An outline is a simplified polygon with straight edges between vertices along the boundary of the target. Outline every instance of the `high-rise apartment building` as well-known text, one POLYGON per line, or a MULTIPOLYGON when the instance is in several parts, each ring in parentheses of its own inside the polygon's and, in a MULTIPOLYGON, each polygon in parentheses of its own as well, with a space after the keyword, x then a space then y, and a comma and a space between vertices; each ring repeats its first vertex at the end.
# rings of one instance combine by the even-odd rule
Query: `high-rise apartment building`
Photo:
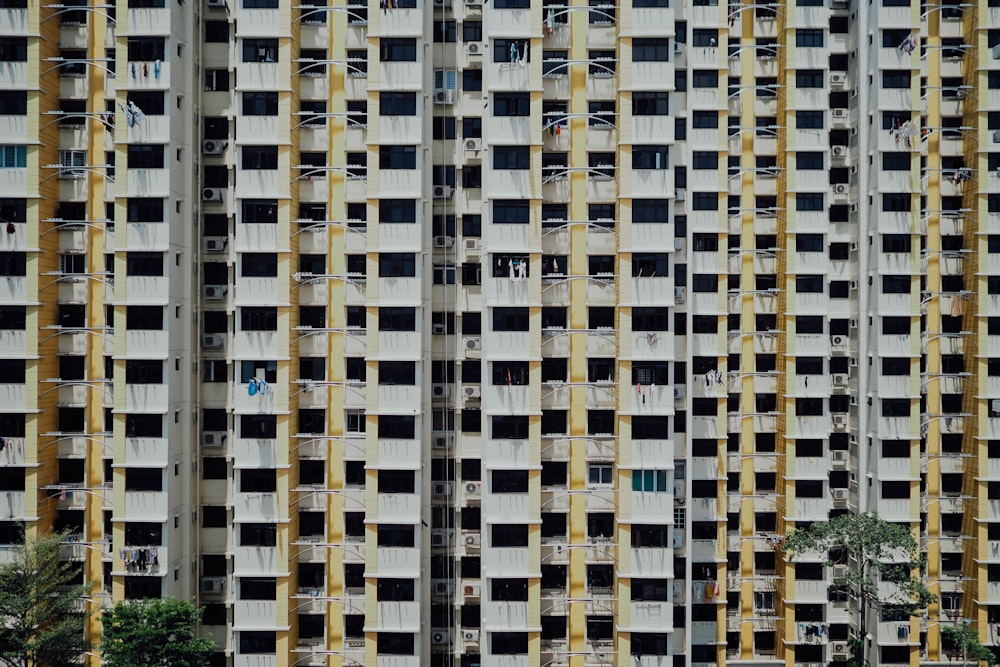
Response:
POLYGON ((375 665, 379 667, 816 666, 846 662, 862 609, 831 582, 842 573, 821 559, 786 565, 779 550, 786 531, 847 512, 873 512, 912 528, 928 558, 926 581, 938 598, 922 619, 871 611, 865 639, 869 662, 888 666, 946 664, 942 627, 967 623, 989 647, 1000 642, 1000 332, 1000 167, 1000 3, 830 0, 732 4, 667 0, 345 0, 0 0, 0 464, 0 559, 10 558, 24 531, 66 530, 66 555, 95 586, 90 610, 114 600, 197 596, 221 666, 375 665))

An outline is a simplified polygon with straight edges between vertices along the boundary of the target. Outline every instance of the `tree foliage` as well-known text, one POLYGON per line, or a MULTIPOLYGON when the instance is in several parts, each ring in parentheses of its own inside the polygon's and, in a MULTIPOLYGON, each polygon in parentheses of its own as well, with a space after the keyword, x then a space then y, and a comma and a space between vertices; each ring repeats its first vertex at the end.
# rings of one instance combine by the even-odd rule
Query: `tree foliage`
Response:
POLYGON ((942 626, 941 631, 943 642, 943 648, 950 653, 966 656, 971 661, 975 661, 975 665, 984 662, 988 665, 996 664, 996 657, 990 649, 982 645, 977 632, 967 624, 963 624, 942 626))
POLYGON ((87 614, 81 611, 80 599, 89 593, 90 585, 76 583, 79 579, 79 564, 60 560, 60 544, 66 540, 64 533, 27 540, 11 562, 0 565, 0 664, 12 667, 53 667, 70 664, 89 648, 85 635, 87 614))
POLYGON ((852 665, 859 667, 867 664, 864 657, 867 615, 869 611, 876 611, 884 617, 911 617, 937 599, 926 586, 922 577, 926 565, 916 540, 906 526, 885 521, 875 514, 858 514, 846 513, 825 522, 819 522, 800 529, 793 529, 782 545, 782 553, 790 561, 807 554, 819 554, 826 558, 828 565, 841 564, 846 566, 843 573, 833 578, 833 586, 845 590, 859 601, 861 608, 859 633, 852 642, 852 665))
POLYGON ((196 635, 202 611, 189 601, 168 598, 117 603, 113 608, 105 611, 101 647, 103 664, 109 667, 207 667, 210 656, 216 647, 210 637, 196 635))

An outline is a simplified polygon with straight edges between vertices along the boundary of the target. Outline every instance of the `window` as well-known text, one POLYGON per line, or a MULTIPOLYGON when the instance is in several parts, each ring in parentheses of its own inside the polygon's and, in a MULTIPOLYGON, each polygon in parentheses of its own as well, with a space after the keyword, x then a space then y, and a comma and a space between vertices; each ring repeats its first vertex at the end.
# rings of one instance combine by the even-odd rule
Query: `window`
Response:
POLYGON ((254 39, 243 39, 242 57, 242 61, 246 63, 269 63, 278 61, 278 39, 270 39, 266 38, 254 39))
POLYGON ((692 88, 717 88, 719 84, 717 70, 694 70, 692 73, 692 88))
POLYGON ((230 71, 223 69, 205 69, 205 91, 210 92, 221 92, 230 90, 230 71))
POLYGON ((462 41, 467 43, 470 42, 483 42, 483 30, 482 21, 472 20, 463 20, 462 29, 462 41))
MULTIPOLYGON (((462 72, 462 87, 464 91, 475 92, 482 91, 482 70, 474 69, 464 69, 462 72)), ((462 122, 469 123, 468 118, 462 122)), ((467 133, 466 132, 466 136, 473 136, 467 133)))
POLYGON ((384 278, 415 277, 416 271, 415 255, 411 253, 383 253, 379 255, 379 276, 384 278))
POLYGON ((378 323, 379 331, 394 331, 399 332, 416 330, 416 312, 415 308, 407 307, 382 307, 378 309, 378 323))
POLYGON ((819 70, 798 70, 796 73, 796 88, 822 88, 824 83, 823 71, 819 70))
POLYGON ((6 37, 0 39, 0 62, 27 62, 27 37, 6 37))
POLYGON ((824 47, 824 34, 822 29, 816 29, 796 28, 796 47, 824 47))
POLYGON ((491 435, 493 439, 528 439, 528 417, 520 415, 495 415, 491 417, 492 430, 491 435))
POLYGON ((433 23, 433 41, 436 43, 453 43, 457 41, 457 36, 456 21, 452 20, 435 20, 433 23))
POLYGON ((911 290, 911 277, 907 275, 896 276, 898 275, 885 275, 882 280, 882 292, 886 294, 909 294, 911 290))
MULTIPOLYGON (((0 145, 0 168, 26 168, 26 145, 0 145)), ((85 153, 79 152, 72 153, 79 153, 85 159, 85 153)), ((61 153, 66 153, 69 151, 61 151, 61 153)), ((70 172, 63 172, 64 174, 70 172)))
POLYGON ((274 116, 278 115, 278 92, 244 92, 242 95, 243 116, 274 116))
POLYGON ((380 224, 393 223, 409 223, 411 224, 416 222, 416 200, 394 199, 383 199, 379 201, 378 207, 380 224))
POLYGON ((645 92, 637 91, 632 93, 632 108, 634 116, 669 115, 669 93, 663 92, 645 92))
POLYGON ((492 309, 493 331, 529 331, 529 315, 528 308, 520 307, 496 307, 492 309))
POLYGON ((632 151, 632 169, 652 169, 663 170, 669 168, 669 146, 663 145, 659 146, 651 145, 634 145, 632 151))
POLYGON ((241 201, 241 222, 247 224, 272 224, 277 223, 277 214, 278 208, 276 200, 248 200, 246 199, 241 201))
POLYGON ((692 195, 692 209, 697 211, 712 210, 718 210, 719 200, 718 192, 694 192, 692 195))
POLYGON ((128 145, 127 155, 128 168, 162 169, 164 166, 164 159, 165 147, 161 145, 128 145))
POLYGON ((665 223, 669 222, 669 200, 663 199, 640 199, 632 201, 632 223, 665 223))
POLYGON ((126 306, 126 328, 134 330, 163 330, 163 315, 164 311, 163 307, 157 306, 130 306, 126 306))
POLYGON ((379 382, 380 385, 414 385, 416 382, 416 366, 415 362, 400 361, 383 361, 378 364, 379 382))
POLYGON ((634 62, 665 62, 669 61, 670 51, 669 39, 665 38, 632 38, 632 54, 634 62))
POLYGON ((411 38, 387 38, 383 37, 380 41, 382 62, 416 62, 417 56, 416 40, 411 38))
POLYGON ((382 145, 379 150, 379 165, 380 169, 416 169, 416 146, 382 145))
POLYGON ((613 485, 614 481, 614 466, 611 464, 590 464, 588 467, 588 485, 613 485))
POLYGON ((521 117, 530 115, 530 101, 528 93, 494 93, 492 107, 494 117, 521 117))
POLYGON ((126 274, 130 276, 164 276, 164 270, 163 253, 153 252, 128 252, 126 263, 126 274))
POLYGON ((501 169, 526 170, 530 168, 530 150, 528 146, 493 146, 493 169, 501 169))
POLYGON ((25 115, 27 112, 27 91, 0 91, 0 115, 25 115))
POLYGON ((526 61, 530 61, 530 42, 522 39, 511 39, 495 38, 493 41, 493 62, 498 63, 517 63, 526 61))
POLYGON ((243 331, 276 331, 278 322, 277 311, 277 307, 242 307, 240 310, 240 329, 243 331))
POLYGON ((701 151, 693 151, 691 161, 691 168, 695 170, 713 170, 718 169, 719 156, 717 152, 701 151))
POLYGON ((795 291, 798 293, 823 293, 824 284, 823 275, 797 275, 795 281, 795 291))
POLYGON ((276 632, 260 631, 238 631, 239 639, 239 650, 240 654, 255 655, 276 654, 276 632))
POLYGON ((205 43, 228 43, 230 40, 230 25, 228 21, 218 20, 205 21, 205 43))
POLYGON ((796 165, 796 169, 801 170, 824 170, 824 160, 822 152, 810 152, 798 151, 795 155, 796 165))
POLYGON ((278 260, 276 253, 241 253, 241 277, 277 277, 278 260))
POLYGON ((824 211, 824 197, 823 193, 812 193, 800 192, 795 195, 796 211, 824 211))
POLYGON ((796 119, 796 129, 824 129, 824 112, 820 111, 804 111, 800 110, 795 113, 796 119))
POLYGON ((276 170, 278 167, 278 146, 242 146, 242 162, 241 167, 245 170, 276 170))
POLYGON ((900 89, 910 88, 911 82, 911 75, 910 70, 886 70, 882 72, 882 87, 900 89))
POLYGON ((530 215, 529 202, 521 200, 493 200, 493 222, 499 224, 529 224, 530 215))

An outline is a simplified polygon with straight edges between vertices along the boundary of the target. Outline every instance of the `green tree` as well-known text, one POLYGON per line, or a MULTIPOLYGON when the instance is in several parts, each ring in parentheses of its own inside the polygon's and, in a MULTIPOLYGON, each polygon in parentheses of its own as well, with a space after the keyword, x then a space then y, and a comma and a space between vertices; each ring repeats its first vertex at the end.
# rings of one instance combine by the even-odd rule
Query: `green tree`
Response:
POLYGON ((116 603, 114 607, 105 611, 103 621, 103 634, 101 644, 103 664, 108 667, 207 667, 210 656, 215 649, 214 641, 208 636, 197 636, 196 631, 202 611, 189 601, 168 598, 116 603))
POLYGON ((991 665, 996 664, 996 657, 990 649, 982 645, 976 631, 965 622, 960 625, 946 625, 941 628, 942 641, 944 650, 952 655, 963 656, 977 665, 982 662, 991 665))
POLYGON ((53 667, 70 664, 90 648, 85 635, 87 613, 81 611, 80 600, 90 592, 90 585, 79 584, 80 564, 60 560, 60 544, 66 540, 65 533, 26 540, 11 562, 0 565, 0 665, 11 667, 53 667))
POLYGON ((834 577, 833 587, 845 591, 860 603, 859 633, 850 641, 851 652, 850 667, 869 667, 865 656, 868 614, 875 612, 886 620, 908 618, 937 599, 927 588, 921 577, 926 564, 919 550, 919 546, 908 527, 886 521, 871 513, 861 514, 847 513, 825 522, 814 523, 805 528, 792 530, 782 545, 782 553, 789 562, 800 556, 821 554, 827 557, 828 565, 845 564, 844 574, 834 577))

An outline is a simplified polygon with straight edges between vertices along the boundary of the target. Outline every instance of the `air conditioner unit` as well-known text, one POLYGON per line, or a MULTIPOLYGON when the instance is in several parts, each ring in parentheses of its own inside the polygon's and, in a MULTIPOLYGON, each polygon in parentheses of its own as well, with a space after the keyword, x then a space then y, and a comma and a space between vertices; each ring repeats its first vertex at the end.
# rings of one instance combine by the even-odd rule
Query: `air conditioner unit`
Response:
POLYGON ((206 0, 206 6, 211 9, 226 9, 227 7, 225 0, 206 0))
MULTIPOLYGON (((432 645, 437 646, 447 645, 449 642, 449 633, 443 630, 440 630, 431 632, 431 639, 432 645)), ((436 6, 439 0, 435 0, 436 6)))
POLYGON ((846 462, 848 459, 848 452, 844 450, 836 450, 831 452, 831 458, 833 462, 846 462))
POLYGON ((434 101, 436 104, 447 105, 453 105, 455 92, 454 90, 443 89, 434 91, 434 101))
POLYGON ((477 399, 481 397, 481 387, 478 385, 463 385, 462 393, 464 398, 469 399, 477 399))
POLYGON ((836 564, 832 566, 832 577, 835 579, 845 577, 847 574, 847 566, 840 564, 836 564))
POLYGON ((674 243, 675 251, 683 252, 685 248, 685 238, 675 238, 674 243))
POLYGON ((846 658, 848 653, 848 646, 846 641, 835 641, 830 643, 832 655, 832 659, 846 658))
POLYGON ((202 347, 208 349, 218 349, 224 347, 224 343, 225 341, 222 335, 216 334, 206 334, 202 336, 202 347))
MULTIPOLYGON (((463 596, 470 598, 481 597, 481 584, 477 582, 472 583, 468 583, 463 586, 463 596)), ((465 631, 463 634, 463 638, 467 641, 478 641, 478 631, 465 631), (464 635, 469 632, 475 632, 475 638, 470 639, 464 635)))
POLYGON ((432 444, 435 449, 448 449, 452 446, 454 439, 452 435, 440 435, 436 436, 433 436, 432 444))
POLYGON ((686 300, 686 287, 680 286, 675 288, 675 304, 684 304, 686 300))
POLYGON ((998 130, 993 132, 992 139, 993 143, 1000 143, 1000 130, 998 130))
POLYGON ((834 430, 842 430, 846 429, 847 425, 847 416, 843 414, 834 414, 832 417, 832 423, 834 430))
POLYGON ((432 531, 431 538, 431 545, 435 547, 443 547, 449 545, 452 539, 452 531, 445 529, 436 529, 432 531))
MULTIPOLYGON (((464 489, 467 496, 477 496, 481 495, 482 482, 478 481, 470 481, 465 483, 464 489)), ((468 541, 468 535, 465 540, 468 541)))
POLYGON ((470 547, 468 546, 475 547, 481 546, 481 533, 476 532, 467 534, 464 538, 464 542, 465 546, 470 547))
POLYGON ((674 54, 679 55, 683 54, 684 50, 684 45, 682 42, 678 42, 674 41, 674 54))
POLYGON ((834 501, 842 502, 848 500, 849 490, 845 488, 836 488, 831 490, 831 493, 834 501))
POLYGON ((469 138, 465 140, 465 151, 478 151, 482 150, 482 138, 469 138))
POLYGON ((440 323, 436 323, 432 325, 431 332, 435 335, 442 335, 446 333, 446 326, 440 323))
POLYGON ((453 188, 450 186, 439 186, 433 186, 433 192, 432 194, 433 198, 451 198, 453 194, 453 188))
POLYGON ((686 189, 680 188, 675 189, 675 199, 678 203, 686 200, 686 189))
POLYGON ((205 299, 212 300, 219 300, 224 299, 228 291, 227 286, 221 285, 207 285, 203 287, 203 295, 205 299))
POLYGON ((228 144, 224 141, 218 140, 204 140, 202 143, 202 153, 205 155, 221 155, 225 150, 228 144))
POLYGON ((848 384, 848 374, 844 373, 835 373, 831 376, 833 387, 846 387, 848 384))
POLYGON ((832 117, 836 119, 846 119, 848 116, 848 110, 841 108, 836 108, 831 110, 832 117))
POLYGON ((1000 399, 993 399, 990 403, 990 408, 993 413, 1000 413, 1000 399))
POLYGON ((454 243, 454 237, 448 236, 433 236, 433 247, 438 248, 449 248, 453 247, 454 243))
POLYGON ((432 495, 437 496, 449 496, 453 495, 453 490, 454 486, 452 482, 434 482, 432 485, 432 495))
POLYGON ((846 157, 847 153, 847 147, 841 145, 831 146, 831 153, 832 157, 841 159, 846 157))
POLYGON ((469 238, 464 240, 464 250, 468 253, 478 253, 480 250, 480 240, 476 238, 469 238))
POLYGON ((479 643, 480 631, 478 630, 462 630, 462 638, 464 642, 469 643, 479 643))
POLYGON ((205 237, 203 240, 203 251, 206 253, 217 253, 224 252, 228 243, 228 237, 223 237, 216 236, 212 237, 205 237))
POLYGON ((444 399, 450 397, 450 387, 446 384, 433 384, 431 390, 432 398, 439 399, 444 399))
POLYGON ((833 186, 833 191, 835 195, 839 195, 846 196, 848 193, 848 185, 844 183, 838 183, 833 186))
POLYGON ((436 595, 445 596, 452 594, 452 582, 445 580, 435 581, 432 584, 432 594, 436 595))
POLYGON ((202 191, 202 200, 208 202, 217 202, 222 201, 222 190, 219 188, 204 188, 202 191))
POLYGON ((683 400, 686 396, 686 387, 683 385, 675 385, 673 389, 674 391, 674 398, 677 400, 683 400))
POLYGON ((201 589, 203 593, 216 594, 225 592, 225 578, 219 577, 204 577, 201 581, 201 589))
POLYGON ((485 49, 484 43, 478 42, 470 42, 465 44, 465 51, 468 56, 482 56, 485 49))
POLYGON ((842 335, 831 335, 831 344, 836 347, 841 347, 847 345, 847 337, 842 335))
POLYGON ((482 343, 481 338, 477 337, 469 337, 464 340, 464 347, 466 351, 478 351, 482 349, 482 343))
POLYGON ((209 447, 217 447, 222 445, 225 441, 227 437, 226 433, 222 431, 206 431, 202 433, 202 445, 209 447))
POLYGON ((830 74, 830 84, 831 88, 838 88, 842 87, 846 84, 847 80, 847 75, 844 73, 838 72, 834 72, 830 74))

